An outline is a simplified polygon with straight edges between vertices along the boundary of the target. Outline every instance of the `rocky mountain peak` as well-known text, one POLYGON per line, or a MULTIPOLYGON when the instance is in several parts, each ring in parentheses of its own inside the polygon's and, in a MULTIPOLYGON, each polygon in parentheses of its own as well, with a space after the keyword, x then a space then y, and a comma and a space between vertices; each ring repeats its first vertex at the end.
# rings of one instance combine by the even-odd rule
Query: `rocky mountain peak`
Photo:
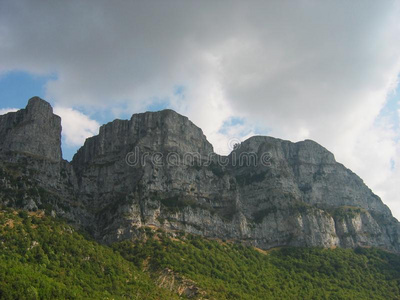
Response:
POLYGON ((62 159, 61 143, 61 118, 53 113, 53 109, 49 103, 38 97, 34 97, 30 99, 26 108, 0 116, 0 153, 12 152, 17 153, 23 153, 36 156, 54 161, 58 161, 62 159))
POLYGON ((30 98, 26 107, 26 109, 31 115, 36 116, 40 115, 41 114, 52 114, 53 110, 52 106, 48 102, 44 100, 39 97, 35 96, 35 97, 30 98))
POLYGON ((336 161, 333 154, 325 148, 313 140, 306 140, 295 143, 285 140, 268 136, 253 136, 241 143, 234 152, 238 154, 245 152, 252 152, 261 154, 262 153, 269 152, 273 157, 285 160, 295 160, 313 164, 324 163, 336 163, 336 161))
POLYGON ((157 151, 162 153, 171 152, 175 152, 179 154, 191 152, 197 152, 205 156, 213 152, 213 147, 207 140, 201 129, 195 125, 186 117, 181 115, 170 109, 159 111, 133 114, 130 120, 115 120, 100 127, 98 135, 87 139, 84 145, 73 158, 73 165, 79 167, 89 162, 120 159, 137 147, 144 151, 157 151))
MULTIPOLYGON (((24 161, 23 166, 35 169, 35 182, 54 194, 47 199, 57 199, 43 204, 44 197, 34 198, 26 195, 22 202, 29 202, 29 207, 51 207, 52 212, 80 225, 93 234, 97 240, 107 243, 140 237, 142 227, 151 226, 174 232, 179 230, 208 237, 235 240, 265 249, 281 246, 364 247, 375 246, 400 253, 400 224, 391 214, 390 210, 363 182, 357 175, 336 161, 333 154, 316 142, 308 140, 295 143, 271 137, 257 136, 250 138, 238 145, 228 158, 216 155, 202 131, 187 118, 171 110, 135 114, 128 120, 115 120, 101 127, 98 135, 88 138, 70 163, 61 160, 61 119, 53 114, 51 106, 42 99, 35 97, 30 100, 26 109, 0 116, 0 156, 5 156, 8 152, 29 154, 30 159, 24 161), (196 163, 175 163, 189 154, 196 157, 196 163), (203 157, 213 154, 213 161, 203 165, 203 157), (165 159, 172 153, 174 160, 165 159)), ((7 204, 20 203, 22 199, 6 199, 0 190, 0 201, 7 204)), ((10 186, 12 180, 0 180, 0 185, 10 186)))

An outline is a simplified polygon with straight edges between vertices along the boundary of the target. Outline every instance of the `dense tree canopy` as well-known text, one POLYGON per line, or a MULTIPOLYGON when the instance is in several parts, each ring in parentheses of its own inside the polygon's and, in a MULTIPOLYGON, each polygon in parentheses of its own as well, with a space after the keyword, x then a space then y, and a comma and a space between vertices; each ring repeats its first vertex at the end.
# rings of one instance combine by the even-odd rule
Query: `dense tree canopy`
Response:
POLYGON ((264 251, 238 244, 206 239, 196 236, 179 233, 173 237, 167 233, 146 228, 143 240, 134 242, 126 241, 115 244, 110 247, 96 243, 63 222, 46 216, 42 212, 32 213, 7 209, 0 210, 0 299, 7 299, 168 299, 187 298, 183 292, 185 286, 196 285, 195 292, 191 296, 195 298, 212 299, 400 299, 400 256, 376 249, 354 249, 286 248, 264 251), (169 286, 165 284, 167 276, 174 277, 169 286))

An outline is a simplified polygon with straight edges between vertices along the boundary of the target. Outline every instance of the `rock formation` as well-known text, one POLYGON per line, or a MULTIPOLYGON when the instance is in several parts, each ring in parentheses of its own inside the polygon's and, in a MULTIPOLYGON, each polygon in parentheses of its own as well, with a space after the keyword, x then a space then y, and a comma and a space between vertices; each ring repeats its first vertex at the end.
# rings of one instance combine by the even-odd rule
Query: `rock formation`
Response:
POLYGON ((11 112, 5 115, 0 116, 0 152, 3 153, 8 151, 25 153, 55 161, 59 161, 62 159, 61 144, 61 118, 53 113, 52 107, 45 101, 37 97, 30 99, 26 108, 15 112, 11 112))
MULTIPOLYGON (((363 182, 357 175, 335 161, 333 154, 311 140, 295 143, 270 137, 256 136, 248 139, 236 147, 229 156, 217 156, 201 130, 185 117, 171 110, 134 114, 130 120, 116 120, 100 127, 99 135, 89 138, 69 163, 61 159, 60 140, 61 127, 59 118, 52 114, 50 105, 38 98, 32 98, 26 109, 0 117, 0 155, 3 160, 16 164, 23 159, 40 175, 24 174, 25 178, 29 178, 37 189, 42 188, 59 198, 51 203, 52 212, 86 228, 98 240, 106 243, 139 237, 143 226, 152 226, 172 231, 180 230, 213 238, 236 240, 265 249, 278 246, 366 247, 375 246, 400 253, 400 224, 391 214, 389 209, 363 182), (42 180, 44 176, 50 179, 46 182, 42 180)), ((37 198, 24 195, 24 207, 30 209, 41 206, 37 198)), ((18 200, 12 201, 0 191, 0 201, 17 206, 18 200)), ((8 181, 7 176, 3 175, 2 183, 8 181)), ((5 172, 11 167, 4 165, 5 172)))

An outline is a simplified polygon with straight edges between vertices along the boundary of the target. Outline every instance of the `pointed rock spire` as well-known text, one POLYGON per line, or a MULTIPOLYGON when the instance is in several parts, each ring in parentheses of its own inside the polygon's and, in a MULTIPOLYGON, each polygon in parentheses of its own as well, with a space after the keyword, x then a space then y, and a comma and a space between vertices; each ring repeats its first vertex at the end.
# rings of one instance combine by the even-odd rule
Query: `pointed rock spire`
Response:
POLYGON ((38 97, 34 97, 30 99, 26 108, 15 112, 0 116, 0 154, 11 152, 15 152, 38 156, 54 161, 58 161, 62 159, 61 144, 61 118, 53 113, 53 109, 49 103, 38 97))

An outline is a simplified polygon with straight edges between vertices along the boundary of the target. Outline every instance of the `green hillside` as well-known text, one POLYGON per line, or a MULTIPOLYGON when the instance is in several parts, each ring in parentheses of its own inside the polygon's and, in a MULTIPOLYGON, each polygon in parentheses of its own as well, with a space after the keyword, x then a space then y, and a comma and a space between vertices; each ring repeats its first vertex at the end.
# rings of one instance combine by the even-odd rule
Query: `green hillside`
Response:
POLYGON ((180 234, 174 238, 166 233, 146 228, 144 234, 147 238, 135 243, 125 241, 108 247, 94 242, 61 221, 50 218, 39 212, 35 214, 3 208, 0 212, 0 299, 177 299, 182 298, 205 299, 400 299, 400 257, 377 249, 355 249, 284 248, 266 252, 237 244, 203 239, 196 236, 180 234))
POLYGON ((128 242, 124 242, 113 246, 127 259, 134 262, 140 268, 145 260, 153 270, 168 268, 193 280, 202 288, 208 291, 210 295, 217 299, 400 299, 400 257, 377 249, 340 249, 300 248, 286 248, 266 252, 239 245, 206 240, 196 236, 189 236, 183 239, 174 241, 162 234, 141 244, 134 245, 128 242))
POLYGON ((42 214, 30 215, 24 211, 16 212, 8 209, 0 211, 0 299, 7 299, 147 299, 160 299, 177 298, 165 290, 157 288, 149 276, 135 267, 133 263, 128 262, 113 250, 89 240, 68 226, 42 214))

